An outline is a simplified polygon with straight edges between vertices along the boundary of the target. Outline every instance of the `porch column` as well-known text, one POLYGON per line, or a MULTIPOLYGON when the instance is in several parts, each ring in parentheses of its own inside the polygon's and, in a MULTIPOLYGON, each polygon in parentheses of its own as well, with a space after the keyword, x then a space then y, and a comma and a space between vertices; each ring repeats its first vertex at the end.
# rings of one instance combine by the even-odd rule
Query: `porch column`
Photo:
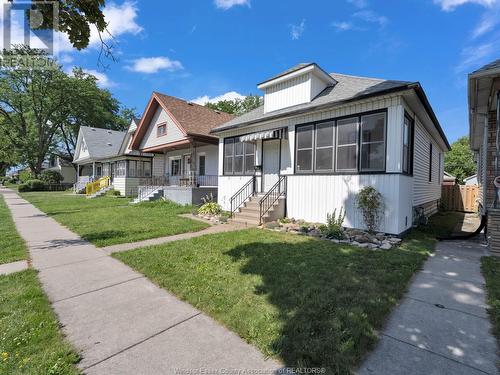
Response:
POLYGON ((96 168, 95 167, 95 162, 93 162, 92 165, 92 178, 95 179, 96 168))

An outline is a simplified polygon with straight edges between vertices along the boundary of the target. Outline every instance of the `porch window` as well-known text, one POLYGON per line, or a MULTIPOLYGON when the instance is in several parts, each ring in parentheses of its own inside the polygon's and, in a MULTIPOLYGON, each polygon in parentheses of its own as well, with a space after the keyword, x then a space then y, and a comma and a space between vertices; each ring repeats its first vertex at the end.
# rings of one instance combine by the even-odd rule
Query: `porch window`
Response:
POLYGON ((144 164, 144 177, 151 177, 151 162, 149 161, 145 161, 144 164))
POLYGON ((135 162, 137 163, 137 176, 139 177, 143 177, 143 163, 144 162, 140 161, 135 162))
POLYGON ((116 176, 119 177, 125 177, 126 175, 126 161, 120 161, 116 163, 116 176))
POLYGON ((131 160, 130 162, 129 160, 129 177, 140 177, 140 175, 138 173, 136 176, 137 165, 137 161, 135 161, 131 160))
POLYGON ((334 122, 327 122, 327 123, 316 124, 316 135, 315 158, 315 171, 333 171, 333 164, 334 132, 334 122))
POLYGON ((240 142, 238 138, 229 138, 224 140, 224 175, 234 175, 253 174, 255 162, 255 144, 248 142, 240 142))
POLYGON ((336 167, 337 171, 356 171, 358 162, 357 148, 358 136, 358 117, 350 118, 337 121, 337 156, 336 158, 337 162, 336 167))
POLYGON ((167 124, 159 124, 157 128, 157 135, 158 137, 166 135, 167 131, 167 124))
POLYGON ((296 167, 297 172, 312 172, 313 146, 313 131, 314 129, 313 125, 298 127, 296 133, 297 141, 296 142, 297 147, 296 156, 296 167))
POLYGON ((378 113, 361 117, 361 171, 383 171, 385 168, 385 113, 378 113))
POLYGON ((414 122, 406 113, 404 118, 403 135, 403 160, 402 169, 403 173, 411 175, 413 172, 413 153, 414 131, 414 122))
POLYGON ((205 163, 206 160, 205 155, 200 155, 199 158, 199 174, 200 176, 204 176, 206 172, 205 163))
POLYGON ((181 159, 172 159, 171 162, 171 166, 170 175, 173 176, 179 176, 181 173, 181 159))

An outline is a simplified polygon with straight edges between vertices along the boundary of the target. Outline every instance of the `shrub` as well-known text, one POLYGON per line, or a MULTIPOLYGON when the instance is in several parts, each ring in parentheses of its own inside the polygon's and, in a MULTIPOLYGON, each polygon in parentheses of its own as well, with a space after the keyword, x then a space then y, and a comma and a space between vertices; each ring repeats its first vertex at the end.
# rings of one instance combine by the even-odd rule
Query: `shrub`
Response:
POLYGON ((322 234, 330 238, 340 239, 344 239, 344 234, 343 223, 346 215, 345 211, 343 208, 341 208, 337 217, 337 210, 335 209, 332 214, 327 214, 327 225, 320 227, 322 234))
POLYGON ((62 174, 57 171, 53 170, 44 170, 41 174, 40 179, 46 183, 49 184, 60 184, 63 180, 64 179, 62 175, 62 174))
POLYGON ((112 189, 106 192, 106 196, 121 196, 121 194, 119 190, 112 189))
POLYGON ((25 183, 29 181, 29 180, 33 180, 35 177, 32 173, 26 170, 23 170, 19 172, 19 180, 21 183, 25 183))
POLYGON ((205 202, 198 210, 198 214, 205 215, 217 215, 221 213, 222 212, 222 208, 221 207, 218 203, 214 202, 205 202))
POLYGON ((374 187, 368 186, 360 190, 356 198, 356 202, 357 206, 362 212, 364 221, 369 232, 373 233, 377 228, 379 223, 381 211, 383 206, 382 196, 374 187))
POLYGON ((36 179, 33 179, 19 185, 19 192, 45 191, 46 187, 46 186, 44 182, 40 180, 36 179))

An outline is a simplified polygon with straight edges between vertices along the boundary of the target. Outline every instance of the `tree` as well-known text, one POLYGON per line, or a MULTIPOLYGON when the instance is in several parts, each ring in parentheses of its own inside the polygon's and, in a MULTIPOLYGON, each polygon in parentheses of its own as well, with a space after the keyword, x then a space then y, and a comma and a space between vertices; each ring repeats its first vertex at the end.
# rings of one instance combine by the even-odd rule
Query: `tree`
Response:
POLYGON ((258 107, 263 104, 261 96, 256 95, 249 95, 242 100, 238 98, 231 100, 224 100, 214 103, 208 102, 204 105, 211 109, 216 110, 227 113, 237 115, 241 115, 254 109, 258 107))
POLYGON ((98 88, 96 76, 86 73, 80 68, 75 68, 72 75, 68 77, 67 93, 72 99, 67 106, 61 109, 61 121, 59 125, 59 130, 57 134, 58 148, 54 153, 64 160, 72 162, 76 145, 79 130, 81 126, 84 126, 114 130, 126 130, 130 123, 130 118, 133 113, 133 109, 121 108, 119 103, 108 90, 98 88))
POLYGON ((456 177, 461 184, 465 178, 476 173, 476 164, 473 153, 469 145, 469 139, 467 136, 463 136, 456 141, 451 145, 451 151, 447 152, 444 159, 444 170, 456 177))
MULTIPOLYGON (((40 62, 36 66, 50 66, 44 69, 0 69, 0 131, 4 136, 8 149, 15 150, 20 162, 26 164, 37 177, 41 173, 42 165, 49 153, 57 154, 65 160, 72 161, 78 133, 80 126, 102 127, 111 129, 124 130, 129 124, 129 120, 120 116, 120 104, 109 92, 98 87, 94 76, 85 73, 77 68, 71 76, 63 72, 61 67, 40 62)), ((3 51, 7 54, 29 54, 34 60, 50 58, 24 45, 11 51, 3 51)), ((122 109, 127 116, 131 110, 122 109)))

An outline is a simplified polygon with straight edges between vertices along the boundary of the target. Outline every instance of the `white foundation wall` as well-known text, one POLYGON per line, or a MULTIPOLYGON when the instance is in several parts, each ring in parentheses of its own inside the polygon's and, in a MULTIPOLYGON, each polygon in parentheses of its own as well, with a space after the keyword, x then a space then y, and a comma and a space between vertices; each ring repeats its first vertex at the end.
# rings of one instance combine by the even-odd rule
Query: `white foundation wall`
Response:
POLYGON ((121 196, 133 197, 137 196, 138 190, 138 186, 141 178, 123 177, 115 177, 113 180, 113 189, 120 191, 121 196))

